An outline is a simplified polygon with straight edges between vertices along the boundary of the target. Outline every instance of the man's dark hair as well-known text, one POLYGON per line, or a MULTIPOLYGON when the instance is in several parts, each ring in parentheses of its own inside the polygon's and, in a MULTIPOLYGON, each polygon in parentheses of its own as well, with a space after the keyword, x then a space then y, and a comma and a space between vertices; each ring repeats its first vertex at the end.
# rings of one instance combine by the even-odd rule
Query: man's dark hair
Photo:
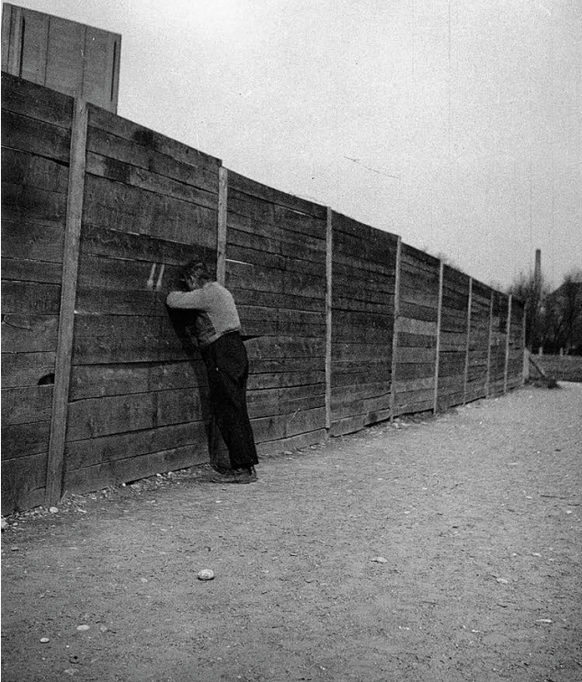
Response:
POLYGON ((197 260, 193 260, 184 265, 181 271, 181 276, 183 280, 185 280, 190 277, 200 281, 211 282, 215 280, 215 274, 212 268, 209 267, 205 262, 197 260))

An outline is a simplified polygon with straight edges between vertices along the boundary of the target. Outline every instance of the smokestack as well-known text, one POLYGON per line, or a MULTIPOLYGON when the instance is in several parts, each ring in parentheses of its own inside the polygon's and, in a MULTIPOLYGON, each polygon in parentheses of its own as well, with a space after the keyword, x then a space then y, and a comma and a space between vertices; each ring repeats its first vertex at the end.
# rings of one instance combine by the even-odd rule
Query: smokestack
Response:
POLYGON ((535 256, 535 260, 534 281, 535 289, 538 294, 541 290, 541 250, 536 248, 535 256))

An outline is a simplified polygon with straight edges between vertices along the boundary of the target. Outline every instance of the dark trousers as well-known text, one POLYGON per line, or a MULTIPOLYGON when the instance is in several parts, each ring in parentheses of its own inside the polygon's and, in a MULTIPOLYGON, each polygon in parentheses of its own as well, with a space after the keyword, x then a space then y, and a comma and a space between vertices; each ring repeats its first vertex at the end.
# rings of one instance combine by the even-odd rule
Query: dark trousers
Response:
POLYGON ((259 463, 252 429, 247 411, 246 392, 249 367, 247 354, 239 332, 226 334, 201 350, 208 376, 210 402, 212 415, 227 446, 232 469, 246 468, 259 463))

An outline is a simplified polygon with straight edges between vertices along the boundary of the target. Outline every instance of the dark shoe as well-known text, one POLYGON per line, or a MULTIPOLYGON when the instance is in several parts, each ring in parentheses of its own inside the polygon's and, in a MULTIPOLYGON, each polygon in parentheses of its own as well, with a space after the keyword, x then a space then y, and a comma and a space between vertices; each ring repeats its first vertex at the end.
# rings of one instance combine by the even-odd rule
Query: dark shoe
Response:
POLYGON ((257 475, 253 466, 249 468, 241 469, 235 469, 223 474, 216 474, 208 479, 209 482, 221 484, 249 484, 257 481, 257 475))

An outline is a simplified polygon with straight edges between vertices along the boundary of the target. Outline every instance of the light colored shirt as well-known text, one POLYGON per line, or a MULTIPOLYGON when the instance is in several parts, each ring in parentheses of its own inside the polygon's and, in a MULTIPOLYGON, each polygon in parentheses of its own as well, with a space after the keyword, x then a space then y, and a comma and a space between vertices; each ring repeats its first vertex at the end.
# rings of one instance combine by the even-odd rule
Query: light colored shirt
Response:
POLYGON ((215 341, 226 333, 240 330, 241 326, 239 317, 233 296, 227 289, 216 282, 206 283, 202 288, 186 292, 174 291, 167 296, 166 303, 170 308, 189 309, 198 311, 195 320, 196 335, 200 346, 204 347, 215 341))

